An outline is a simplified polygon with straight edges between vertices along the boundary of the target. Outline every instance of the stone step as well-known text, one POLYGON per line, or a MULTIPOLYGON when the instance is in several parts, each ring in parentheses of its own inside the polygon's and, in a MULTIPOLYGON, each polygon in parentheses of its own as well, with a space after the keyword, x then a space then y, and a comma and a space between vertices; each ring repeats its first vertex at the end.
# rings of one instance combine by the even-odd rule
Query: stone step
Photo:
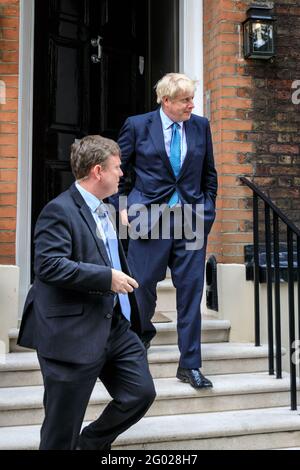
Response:
MULTIPOLYGON (((230 325, 230 321, 226 320, 207 320, 203 319, 202 324, 201 339, 202 343, 210 343, 227 342, 229 341, 230 325)), ((171 345, 177 344, 177 323, 173 321, 169 323, 159 323, 155 324, 156 329, 157 333, 153 340, 151 344, 156 345, 171 345)))
MULTIPOLYGON (((226 320, 204 320, 202 322, 202 327, 201 338, 203 343, 229 342, 230 325, 230 322, 226 320)), ((157 334, 152 342, 153 345, 164 344, 177 344, 177 323, 173 321, 165 323, 163 322, 159 323, 155 323, 157 334)), ((30 349, 22 348, 16 344, 19 332, 18 328, 10 330, 9 334, 10 344, 10 352, 30 352, 30 349)), ((174 317, 175 313, 173 313, 174 317)))
POLYGON ((19 328, 13 328, 9 330, 9 350, 11 353, 16 352, 32 352, 33 350, 19 346, 17 343, 17 339, 19 334, 19 328))
MULTIPOLYGON (((113 449, 120 450, 133 450, 138 449, 151 450, 248 450, 285 448, 300 447, 300 423, 298 411, 291 411, 286 407, 274 408, 217 412, 189 414, 181 414, 169 416, 151 416, 145 417, 118 438, 113 445, 113 449)), ((39 442, 40 425, 32 425, 30 426, 13 426, 0 428, 0 450, 34 450, 38 448, 39 442)))
MULTIPOLYGON (((215 388, 208 390, 195 390, 189 385, 181 382, 175 378, 155 379, 155 386, 157 394, 156 400, 148 412, 147 416, 164 416, 176 414, 211 412, 255 408, 261 408, 281 406, 287 406, 290 400, 289 387, 289 377, 287 373, 280 381, 266 373, 254 373, 252 374, 242 374, 211 376, 215 388)), ((38 386, 24 387, 0 388, 0 426, 13 426, 39 424, 42 422, 44 414, 43 407, 43 386, 38 386)), ((97 381, 84 420, 93 420, 102 413, 111 398, 102 384, 97 381)))
POLYGON ((172 312, 176 311, 176 291, 170 278, 167 278, 157 284, 157 305, 156 307, 158 311, 167 312, 172 312))
MULTIPOLYGON (((254 347, 254 344, 244 343, 207 343, 202 345, 202 354, 203 366, 202 370, 205 375, 230 374, 238 373, 261 372, 268 370, 268 350, 267 346, 254 347)), ((152 376, 156 378, 175 377, 178 365, 179 357, 178 347, 174 345, 159 345, 152 346, 148 352, 148 359, 152 376)), ((281 353, 285 354, 284 349, 281 353)))
POLYGON ((114 446, 116 450, 134 449, 155 450, 242 450, 273 449, 279 446, 284 447, 300 446, 300 422, 298 413, 286 407, 261 409, 230 411, 211 413, 177 415, 162 417, 146 417, 119 437, 114 446))
MULTIPOLYGON (((203 371, 206 375, 229 374, 237 373, 260 372, 267 371, 268 364, 267 360, 268 354, 268 350, 267 346, 254 347, 254 344, 242 343, 207 343, 202 345, 203 371)), ((0 387, 29 386, 42 384, 42 379, 36 354, 35 352, 18 352, 5 355, 3 362, 0 362, 0 387)), ((176 345, 152 345, 148 352, 148 358, 152 375, 155 378, 167 378, 175 377, 179 358, 179 352, 176 345)), ((282 354, 286 353, 283 349, 282 354)))

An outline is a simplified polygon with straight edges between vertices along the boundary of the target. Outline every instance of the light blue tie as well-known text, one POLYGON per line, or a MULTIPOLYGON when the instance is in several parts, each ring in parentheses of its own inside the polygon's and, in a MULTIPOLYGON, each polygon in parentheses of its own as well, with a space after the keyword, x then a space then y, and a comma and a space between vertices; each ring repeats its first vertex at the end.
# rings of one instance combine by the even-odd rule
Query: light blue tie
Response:
MULTIPOLYGON (((100 219, 101 223, 106 239, 106 249, 112 264, 112 267, 117 270, 122 271, 119 255, 118 245, 118 241, 116 233, 109 218, 107 209, 102 201, 96 210, 96 211, 100 219)), ((128 294, 117 293, 121 308, 122 313, 129 322, 130 320, 131 309, 128 294)))
MULTIPOLYGON (((172 135, 170 149, 170 162, 173 170, 176 177, 177 178, 179 174, 181 166, 181 139, 179 130, 180 126, 178 123, 172 123, 172 135)), ((179 203, 180 201, 177 191, 175 191, 168 203, 168 207, 172 207, 179 203)))

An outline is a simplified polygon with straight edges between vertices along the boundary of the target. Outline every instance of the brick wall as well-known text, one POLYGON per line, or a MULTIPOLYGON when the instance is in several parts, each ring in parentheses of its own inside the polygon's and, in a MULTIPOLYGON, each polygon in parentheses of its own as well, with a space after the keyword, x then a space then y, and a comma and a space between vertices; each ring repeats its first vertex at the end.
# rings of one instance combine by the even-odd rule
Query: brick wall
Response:
POLYGON ((240 184, 239 176, 249 176, 282 208, 286 210, 295 223, 299 222, 300 190, 299 132, 300 128, 299 107, 292 104, 292 81, 300 79, 299 52, 300 38, 299 34, 300 20, 300 7, 299 0, 278 0, 274 1, 277 20, 278 36, 277 55, 274 62, 252 60, 244 61, 242 53, 242 39, 240 26, 246 15, 246 11, 252 0, 204 0, 204 27, 205 91, 211 92, 211 121, 220 186, 218 204, 218 216, 211 238, 209 250, 217 255, 218 261, 228 263, 243 262, 243 251, 245 243, 252 243, 252 208, 251 192, 240 184))
POLYGON ((0 109, 0 264, 15 264, 15 246, 16 212, 17 156, 18 130, 17 126, 18 94, 18 58, 19 16, 19 0, 0 0, 0 84, 1 88, 0 109))
POLYGON ((277 20, 278 39, 277 44, 277 56, 273 63, 267 64, 265 67, 249 63, 244 67, 244 74, 253 77, 253 89, 248 91, 251 95, 253 102, 253 110, 248 114, 254 120, 253 133, 247 137, 256 141, 256 154, 246 157, 253 160, 254 172, 254 181, 261 186, 272 199, 296 224, 300 226, 300 158, 299 154, 300 146, 300 105, 293 104, 292 95, 295 90, 291 88, 293 82, 300 79, 300 66, 299 62, 300 54, 300 0, 279 0, 274 3, 277 20))

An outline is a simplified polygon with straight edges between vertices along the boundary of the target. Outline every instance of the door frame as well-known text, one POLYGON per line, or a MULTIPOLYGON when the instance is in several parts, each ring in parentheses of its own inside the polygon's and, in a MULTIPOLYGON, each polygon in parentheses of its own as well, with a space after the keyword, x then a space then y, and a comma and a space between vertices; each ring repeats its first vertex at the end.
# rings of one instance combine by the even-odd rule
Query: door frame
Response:
POLYGON ((203 103, 204 83, 203 60, 203 0, 180 0, 179 10, 180 14, 179 34, 179 62, 180 72, 184 73, 198 82, 194 100, 195 106, 193 113, 200 115, 203 115, 204 104, 203 103))
MULTIPOLYGON (((20 286, 19 317, 22 309, 31 282, 30 277, 31 255, 31 196, 32 174, 32 143, 33 121, 33 83, 34 49, 34 20, 35 0, 20 0, 19 66, 18 127, 19 131, 18 138, 18 179, 17 202, 16 257, 16 263, 20 270, 20 286)), ((195 98, 195 113, 201 115, 203 111, 203 0, 180 0, 179 51, 179 63, 180 71, 199 81, 195 98)))
POLYGON ((19 45, 19 84, 18 107, 18 178, 17 201, 16 240, 16 264, 20 267, 19 304, 19 312, 20 314, 30 283, 31 247, 31 192, 32 170, 32 142, 33 120, 33 72, 34 50, 34 14, 35 0, 20 0, 20 22, 19 45))

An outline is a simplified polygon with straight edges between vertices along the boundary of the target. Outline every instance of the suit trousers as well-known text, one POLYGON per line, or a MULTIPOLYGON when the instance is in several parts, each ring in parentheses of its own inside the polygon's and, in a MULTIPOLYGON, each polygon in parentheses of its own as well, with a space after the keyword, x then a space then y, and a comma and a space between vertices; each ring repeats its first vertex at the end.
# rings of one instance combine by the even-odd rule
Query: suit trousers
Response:
MULTIPOLYGON (((192 242, 184 237, 178 238, 174 237, 176 219, 171 215, 170 221, 171 227, 169 238, 150 239, 131 239, 129 243, 128 256, 128 263, 131 269, 133 276, 139 284, 139 288, 135 292, 141 316, 142 328, 142 337, 149 342, 155 335, 156 331, 151 321, 155 311, 157 298, 157 283, 165 279, 167 267, 169 266, 173 283, 176 289, 177 319, 178 345, 180 353, 179 366, 186 368, 201 368, 201 316, 200 307, 203 291, 207 237, 203 237, 199 249, 186 249, 192 242)), ((181 207, 176 210, 181 211, 181 207)))
POLYGON ((152 403, 155 397, 155 391, 153 381, 149 370, 146 351, 138 336, 130 328, 130 323, 122 316, 118 306, 114 310, 111 331, 103 357, 93 364, 73 364, 58 361, 39 356, 39 360, 43 377, 45 390, 44 395, 45 418, 41 430, 40 450, 71 450, 77 448, 85 450, 101 450, 110 449, 111 444, 116 438, 120 434, 142 418, 152 403), (84 428, 79 436, 86 409, 97 378, 101 380, 112 398, 111 402, 105 408, 100 417, 84 428))

